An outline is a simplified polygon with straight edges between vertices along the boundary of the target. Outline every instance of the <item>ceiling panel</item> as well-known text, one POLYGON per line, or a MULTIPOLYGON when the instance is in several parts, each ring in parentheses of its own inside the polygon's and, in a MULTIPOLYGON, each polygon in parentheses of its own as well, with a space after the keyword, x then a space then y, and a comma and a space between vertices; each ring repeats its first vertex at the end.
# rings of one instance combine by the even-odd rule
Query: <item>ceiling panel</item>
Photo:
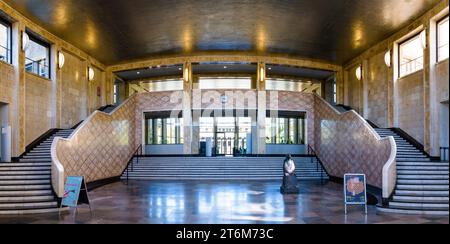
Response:
POLYGON ((435 5, 439 0, 261 0, 91 0, 4 0, 23 14, 52 32, 90 54, 106 64, 110 64, 166 54, 187 54, 202 51, 243 51, 261 54, 278 53, 320 59, 332 62, 343 63, 356 56, 366 49, 387 37, 435 5))

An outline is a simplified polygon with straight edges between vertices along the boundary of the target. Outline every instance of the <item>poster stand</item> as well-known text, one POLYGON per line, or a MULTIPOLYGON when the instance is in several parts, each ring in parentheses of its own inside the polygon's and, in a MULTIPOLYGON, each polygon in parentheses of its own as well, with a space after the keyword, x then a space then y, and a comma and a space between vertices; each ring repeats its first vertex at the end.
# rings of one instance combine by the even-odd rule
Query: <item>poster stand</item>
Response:
POLYGON ((364 205, 365 209, 365 214, 368 215, 367 202, 367 195, 366 178, 366 174, 344 174, 344 186, 345 208, 345 214, 347 217, 348 211, 347 209, 348 205, 364 205))
POLYGON ((64 191, 64 195, 60 206, 59 213, 61 215, 61 211, 64 206, 71 208, 75 208, 74 217, 78 214, 78 206, 82 204, 88 204, 91 216, 93 216, 93 214, 89 198, 87 186, 83 176, 68 176, 66 182, 64 191))

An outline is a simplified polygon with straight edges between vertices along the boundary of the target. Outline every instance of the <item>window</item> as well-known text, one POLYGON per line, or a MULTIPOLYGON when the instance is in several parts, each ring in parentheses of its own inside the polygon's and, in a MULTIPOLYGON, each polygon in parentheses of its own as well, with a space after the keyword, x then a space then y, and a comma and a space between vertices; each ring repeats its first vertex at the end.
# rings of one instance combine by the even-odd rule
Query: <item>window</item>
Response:
POLYGON ((215 78, 201 77, 199 80, 198 88, 203 90, 210 89, 252 89, 252 81, 251 77, 222 77, 224 78, 219 77, 215 78))
POLYGON ((336 104, 337 104, 337 84, 336 79, 333 79, 332 84, 333 82, 333 103, 336 104))
POLYGON ((11 25, 7 22, 0 19, 0 61, 5 61, 3 62, 11 63, 12 62, 11 57, 12 52, 11 51, 11 25))
POLYGON ((117 100, 118 96, 118 84, 114 84, 114 92, 113 103, 116 104, 117 104, 118 98, 117 100))
POLYGON ((146 119, 145 123, 146 129, 146 145, 167 145, 182 144, 184 143, 183 136, 183 118, 152 118, 150 119, 146 119))
POLYGON ((438 22, 437 26, 438 42, 437 46, 438 48, 437 52, 438 54, 438 62, 442 61, 449 58, 449 18, 448 16, 442 20, 438 22))
POLYGON ((400 45, 400 56, 399 63, 400 70, 399 74, 401 78, 402 77, 423 69, 423 49, 421 41, 420 35, 416 35, 410 39, 400 45))
POLYGON ((26 71, 50 79, 50 45, 39 40, 33 36, 29 34, 30 38, 28 47, 25 52, 25 56, 26 60, 25 63, 25 67, 26 71))
POLYGON ((292 91, 297 92, 316 93, 321 96, 321 84, 319 83, 314 83, 310 81, 293 80, 287 79, 270 78, 266 80, 266 90, 273 91, 292 91))
POLYGON ((304 127, 305 120, 297 118, 266 118, 266 144, 297 144, 301 145, 305 143, 305 132, 304 127))

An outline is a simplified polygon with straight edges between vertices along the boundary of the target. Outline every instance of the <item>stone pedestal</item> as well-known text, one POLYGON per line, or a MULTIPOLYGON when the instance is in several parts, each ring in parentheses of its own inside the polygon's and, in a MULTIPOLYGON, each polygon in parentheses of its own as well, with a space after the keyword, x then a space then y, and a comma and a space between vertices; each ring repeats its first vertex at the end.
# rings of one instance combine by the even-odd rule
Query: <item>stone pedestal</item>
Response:
POLYGON ((283 194, 299 194, 300 190, 298 186, 298 183, 297 178, 295 174, 291 175, 285 176, 283 178, 283 184, 280 189, 280 192, 283 194))

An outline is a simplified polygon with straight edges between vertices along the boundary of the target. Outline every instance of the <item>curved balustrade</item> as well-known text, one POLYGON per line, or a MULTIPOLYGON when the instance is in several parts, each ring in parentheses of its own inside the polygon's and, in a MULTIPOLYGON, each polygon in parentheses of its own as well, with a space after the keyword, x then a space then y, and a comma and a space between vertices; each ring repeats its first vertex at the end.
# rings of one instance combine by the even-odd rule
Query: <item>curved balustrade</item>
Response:
POLYGON ((375 130, 370 126, 366 120, 353 110, 343 113, 338 112, 337 110, 319 96, 315 95, 314 103, 315 125, 315 141, 314 148, 324 165, 330 175, 338 177, 342 177, 347 173, 363 173, 367 175, 367 183, 383 189, 383 197, 390 195, 395 187, 396 175, 396 145, 393 137, 381 138, 375 130))

